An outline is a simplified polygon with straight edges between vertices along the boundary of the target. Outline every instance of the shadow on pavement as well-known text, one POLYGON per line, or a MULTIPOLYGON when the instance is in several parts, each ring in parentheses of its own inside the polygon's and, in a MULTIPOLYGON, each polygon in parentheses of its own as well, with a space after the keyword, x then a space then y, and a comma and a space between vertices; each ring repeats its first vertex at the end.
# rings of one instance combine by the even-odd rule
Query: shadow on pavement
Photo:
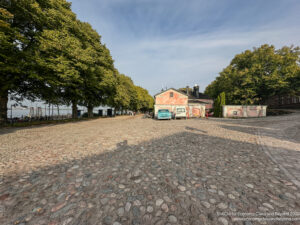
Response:
POLYGON ((197 128, 195 128, 186 126, 185 129, 188 130, 192 131, 196 131, 204 133, 206 133, 208 132, 197 128))
MULTIPOLYGON (((300 140, 298 140, 298 136, 297 131, 299 134, 299 128, 296 128, 295 130, 295 134, 291 135, 292 134, 288 135, 288 133, 284 132, 282 133, 284 134, 280 134, 280 130, 279 132, 274 131, 274 129, 270 128, 263 128, 251 126, 246 125, 248 126, 235 125, 237 126, 231 125, 220 125, 222 128, 230 130, 235 131, 241 132, 254 135, 256 134, 256 130, 258 129, 263 131, 263 135, 261 136, 266 136, 271 137, 280 141, 287 141, 296 143, 300 143, 300 140)), ((291 128, 288 129, 292 129, 292 126, 291 128)))
MULTIPOLYGON (((296 198, 298 190, 263 152, 258 145, 210 136, 202 133, 194 133, 185 131, 159 139, 155 139, 136 145, 127 145, 126 139, 113 151, 88 157, 41 169, 28 174, 22 174, 4 177, 0 182, 0 224, 68 224, 72 225, 91 224, 112 224, 116 222, 123 224, 165 224, 169 222, 176 224, 218 224, 219 212, 263 212, 300 211, 299 194, 296 198)), ((224 215, 223 219, 230 221, 232 216, 224 215)), ((233 224, 243 224, 241 221, 233 224)))

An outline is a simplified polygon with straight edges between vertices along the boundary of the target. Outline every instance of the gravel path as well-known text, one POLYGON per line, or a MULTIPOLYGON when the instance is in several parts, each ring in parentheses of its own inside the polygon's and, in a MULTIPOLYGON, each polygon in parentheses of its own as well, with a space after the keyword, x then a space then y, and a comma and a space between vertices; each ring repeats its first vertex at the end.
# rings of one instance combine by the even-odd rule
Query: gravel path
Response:
MULTIPOLYGON (((245 217, 271 218, 268 213, 281 212, 298 212, 298 215, 281 215, 276 217, 300 218, 300 189, 286 173, 287 170, 297 182, 298 176, 300 155, 296 121, 300 121, 299 113, 289 116, 245 120, 203 119, 167 121, 158 121, 136 117, 123 117, 25 129, 8 129, 0 131, 0 224, 30 224, 34 225, 45 224, 53 225, 110 224, 116 225, 121 224, 221 224, 284 224, 282 221, 245 221, 245 217), (277 150, 285 153, 277 154, 277 150)), ((299 224, 300 220, 286 222, 285 224, 299 224)))

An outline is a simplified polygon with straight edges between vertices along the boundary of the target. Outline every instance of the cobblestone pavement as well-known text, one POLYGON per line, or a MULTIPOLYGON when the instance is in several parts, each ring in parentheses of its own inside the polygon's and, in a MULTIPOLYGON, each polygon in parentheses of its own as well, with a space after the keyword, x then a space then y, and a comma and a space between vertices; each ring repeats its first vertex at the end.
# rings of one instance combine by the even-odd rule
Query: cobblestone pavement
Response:
POLYGON ((258 133, 260 142, 263 148, 275 163, 279 163, 280 167, 295 184, 300 188, 300 115, 292 115, 274 123, 270 121, 267 121, 262 124, 270 129, 258 129, 258 133))
MULTIPOLYGON (((285 212, 300 212, 300 190, 295 182, 299 177, 299 113, 288 116, 241 120, 219 119, 199 119, 168 121, 158 121, 136 117, 123 117, 25 129, 9 129, 0 131, 0 224, 30 224, 34 225, 45 224, 52 225, 111 224, 115 225, 122 224, 222 224, 299 224, 300 221, 287 222, 277 221, 237 221, 238 217, 252 216, 238 213, 257 213, 260 218, 264 213, 285 212)), ((296 216, 286 215, 283 217, 296 218, 296 216)))

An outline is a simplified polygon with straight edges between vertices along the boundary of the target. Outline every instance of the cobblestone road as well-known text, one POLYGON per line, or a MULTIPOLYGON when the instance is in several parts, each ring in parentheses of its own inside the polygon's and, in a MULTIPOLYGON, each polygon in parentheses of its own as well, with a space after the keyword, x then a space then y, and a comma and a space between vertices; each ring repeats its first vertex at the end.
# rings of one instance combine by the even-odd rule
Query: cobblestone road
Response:
MULTIPOLYGON (((300 189, 297 185, 299 178, 300 143, 299 124, 300 118, 299 114, 287 116, 243 120, 203 119, 160 121, 138 117, 122 117, 24 129, 9 129, 0 131, 0 224, 30 224, 34 225, 45 224, 54 225, 117 224, 222 224, 299 224, 300 220, 285 222, 279 221, 237 221, 238 217, 254 217, 250 214, 241 216, 241 213, 263 213, 286 212, 300 212, 300 189)), ((284 215, 292 220, 298 216, 284 215)))

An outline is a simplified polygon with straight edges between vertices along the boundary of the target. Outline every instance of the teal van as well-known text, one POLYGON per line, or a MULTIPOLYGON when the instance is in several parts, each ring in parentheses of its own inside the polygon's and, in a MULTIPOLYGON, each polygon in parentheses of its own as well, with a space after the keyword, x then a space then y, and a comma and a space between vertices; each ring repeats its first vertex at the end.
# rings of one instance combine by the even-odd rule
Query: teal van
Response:
POLYGON ((160 109, 158 110, 157 119, 162 120, 160 119, 165 119, 169 120, 173 117, 172 116, 171 112, 167 109, 160 109))

